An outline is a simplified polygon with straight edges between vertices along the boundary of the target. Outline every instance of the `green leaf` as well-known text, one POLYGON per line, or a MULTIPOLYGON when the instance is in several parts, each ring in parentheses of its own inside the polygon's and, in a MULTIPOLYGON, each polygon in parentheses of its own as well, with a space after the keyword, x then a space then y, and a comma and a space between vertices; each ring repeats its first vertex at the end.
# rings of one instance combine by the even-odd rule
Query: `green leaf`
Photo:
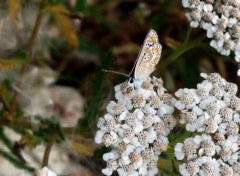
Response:
POLYGON ((84 0, 77 0, 75 7, 73 11, 76 13, 80 11, 83 12, 84 12, 84 11, 86 7, 86 2, 88 1, 84 0))
POLYGON ((6 136, 4 132, 4 128, 2 126, 0 129, 0 139, 8 148, 9 149, 13 148, 12 147, 12 142, 8 139, 10 138, 6 136))
POLYGON ((9 152, 3 151, 5 150, 0 149, 0 155, 5 159, 9 161, 15 166, 18 168, 27 170, 28 171, 33 173, 34 171, 35 173, 35 168, 32 167, 26 164, 19 160, 16 156, 9 152))
POLYGON ((118 28, 117 24, 115 24, 106 19, 101 13, 101 11, 95 6, 86 6, 86 12, 87 12, 93 15, 98 21, 106 26, 110 29, 113 30, 118 28))
POLYGON ((56 142, 61 142, 65 140, 64 136, 63 131, 60 124, 58 123, 60 122, 54 119, 56 118, 52 117, 44 118, 40 117, 36 117, 36 118, 39 122, 39 129, 33 132, 34 137, 37 137, 43 141, 47 141, 47 142, 52 139, 49 139, 49 136, 56 134, 57 134, 56 142))

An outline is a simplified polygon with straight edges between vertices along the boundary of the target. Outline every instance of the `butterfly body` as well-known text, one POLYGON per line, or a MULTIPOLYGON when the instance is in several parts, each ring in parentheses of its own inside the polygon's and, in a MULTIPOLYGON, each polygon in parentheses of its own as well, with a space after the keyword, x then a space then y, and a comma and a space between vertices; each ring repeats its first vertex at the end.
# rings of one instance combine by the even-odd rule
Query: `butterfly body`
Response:
POLYGON ((139 53, 138 57, 130 74, 129 73, 129 77, 128 82, 132 83, 136 80, 146 79, 156 68, 156 66, 158 63, 160 59, 162 47, 159 43, 157 34, 154 30, 150 29, 145 39, 141 49, 139 53))

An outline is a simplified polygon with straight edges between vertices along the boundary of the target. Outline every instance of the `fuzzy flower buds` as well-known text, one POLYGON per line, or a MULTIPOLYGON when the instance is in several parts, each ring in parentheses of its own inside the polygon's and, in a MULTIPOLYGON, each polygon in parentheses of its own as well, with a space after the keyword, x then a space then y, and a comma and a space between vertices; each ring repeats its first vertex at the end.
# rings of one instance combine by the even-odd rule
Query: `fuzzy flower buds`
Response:
MULTIPOLYGON (((235 55, 235 60, 240 63, 240 22, 239 24, 240 16, 240 2, 237 0, 181 0, 184 7, 189 9, 189 11, 186 15, 190 23, 191 27, 195 28, 199 27, 207 31, 207 37, 211 39, 210 45, 215 48, 220 54, 228 56, 232 50, 235 55)), ((237 74, 240 75, 240 69, 237 74)))
POLYGON ((236 84, 228 82, 217 73, 213 73, 209 75, 204 74, 200 74, 205 80, 198 84, 196 89, 180 89, 175 93, 178 98, 174 105, 181 111, 180 122, 181 123, 186 125, 186 130, 192 132, 199 132, 203 134, 187 138, 181 143, 177 143, 175 147, 175 156, 177 160, 182 160, 185 162, 178 167, 180 172, 183 176, 194 175, 227 175, 231 176, 240 174, 239 153, 240 142, 239 134, 240 114, 239 116, 240 104, 240 100, 236 95, 238 88, 236 84))
POLYGON ((111 101, 107 106, 107 114, 100 118, 97 125, 99 129, 96 133, 95 140, 96 143, 102 143, 106 146, 112 147, 111 152, 103 154, 103 158, 107 163, 107 167, 101 171, 106 175, 112 175, 113 171, 117 171, 119 175, 123 176, 132 175, 153 176, 158 173, 157 165, 158 155, 167 150, 169 142, 167 136, 176 124, 176 122, 173 116, 174 107, 172 105, 174 101, 173 97, 165 92, 162 79, 159 79, 155 77, 140 81, 135 81, 132 83, 125 82, 119 85, 115 86, 115 97, 117 101, 111 101))

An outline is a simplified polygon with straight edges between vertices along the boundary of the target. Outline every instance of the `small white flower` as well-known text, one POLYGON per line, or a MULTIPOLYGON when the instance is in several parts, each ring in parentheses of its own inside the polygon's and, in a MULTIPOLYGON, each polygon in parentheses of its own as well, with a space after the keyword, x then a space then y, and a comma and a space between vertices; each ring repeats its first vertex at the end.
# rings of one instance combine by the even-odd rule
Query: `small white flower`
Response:
POLYGON ((200 99, 199 98, 196 94, 195 90, 193 89, 179 89, 175 94, 179 99, 179 100, 175 102, 175 107, 176 107, 180 110, 185 109, 183 108, 190 109, 196 105, 198 102, 199 104, 200 99))
POLYGON ((105 133, 106 132, 104 132, 100 130, 99 129, 96 133, 95 138, 95 142, 98 144, 102 143, 102 138, 105 133))
POLYGON ((200 116, 196 119, 198 120, 194 123, 192 124, 187 123, 189 124, 186 124, 186 130, 191 132, 198 131, 200 132, 202 128, 205 121, 205 120, 204 116, 200 116))
POLYGON ((240 115, 238 113, 234 113, 233 118, 234 118, 234 122, 238 123, 239 125, 240 123, 240 115))
POLYGON ((207 12, 211 12, 213 10, 213 6, 210 4, 205 4, 203 8, 203 10, 207 12))
POLYGON ((210 103, 215 102, 216 102, 216 98, 212 96, 207 97, 209 98, 202 99, 200 103, 199 104, 199 108, 202 108, 200 109, 205 110, 210 103))
POLYGON ((156 94, 153 90, 151 90, 139 89, 138 94, 142 95, 144 98, 144 99, 148 99, 152 96, 156 94))
POLYGON ((236 18, 229 18, 228 23, 228 27, 232 28, 232 27, 236 25, 238 21, 236 18))
POLYGON ((186 0, 182 0, 182 2, 183 6, 187 8, 190 7, 196 7, 198 5, 198 1, 192 1, 186 0))
POLYGON ((185 139, 184 143, 177 143, 174 149, 174 153, 176 158, 178 159, 176 160, 183 160, 184 158, 188 158, 186 159, 188 160, 195 157, 197 147, 198 147, 196 143, 194 142, 194 138, 189 138, 185 139))
POLYGON ((238 69, 237 74, 239 77, 240 75, 240 69, 238 69))
POLYGON ((202 22, 201 25, 202 28, 208 31, 209 30, 213 27, 211 23, 207 22, 202 22))
POLYGON ((148 141, 149 143, 153 143, 153 141, 157 139, 157 134, 155 130, 153 129, 155 128, 151 128, 147 131, 149 132, 149 137, 148 141))
POLYGON ((209 38, 213 38, 214 34, 217 30, 218 28, 215 26, 213 25, 206 29, 207 31, 207 37, 209 38))
POLYGON ((168 105, 161 103, 158 109, 158 115, 161 117, 166 114, 172 114, 174 111, 174 107, 172 105, 168 105))
POLYGON ((97 124, 97 127, 101 129, 103 131, 107 131, 105 132, 112 131, 116 131, 120 125, 117 122, 114 117, 109 114, 105 114, 107 115, 104 115, 104 118, 100 118, 97 124))
POLYGON ((222 164, 222 166, 220 168, 220 174, 222 175, 226 175, 233 176, 233 169, 227 164, 222 164))
POLYGON ((149 114, 151 115, 155 115, 157 111, 150 105, 148 104, 146 104, 143 109, 145 111, 149 114))
POLYGON ((196 161, 199 167, 200 167, 199 174, 201 176, 209 175, 213 175, 215 176, 219 175, 219 162, 214 158, 208 157, 210 156, 206 157, 208 156, 205 156, 198 158, 196 161))
POLYGON ((236 134, 235 136, 228 136, 228 138, 222 143, 222 147, 225 148, 229 148, 234 152, 238 151, 239 150, 239 146, 238 142, 239 138, 236 134))
POLYGON ((198 154, 200 155, 198 156, 202 156, 203 154, 209 156, 213 156, 215 153, 215 145, 211 138, 211 136, 204 134, 203 134, 200 136, 198 135, 194 137, 194 140, 198 146, 200 146, 198 154))
POLYGON ((103 159, 106 161, 111 160, 109 159, 114 159, 115 157, 115 151, 114 153, 112 152, 108 153, 106 153, 103 155, 103 159))
POLYGON ((178 160, 183 160, 184 156, 184 154, 182 150, 183 146, 183 144, 181 143, 177 143, 174 148, 175 153, 174 151, 175 156, 177 159, 178 160))
POLYGON ((102 173, 108 176, 112 175, 113 171, 113 170, 109 168, 104 168, 106 169, 102 169, 102 173))
POLYGON ((199 171, 199 167, 196 162, 191 161, 187 163, 185 163, 179 166, 179 172, 182 174, 180 175, 187 176, 193 176, 197 175, 197 174, 199 171))
POLYGON ((58 175, 46 167, 45 166, 42 170, 43 173, 47 176, 56 176, 58 175))

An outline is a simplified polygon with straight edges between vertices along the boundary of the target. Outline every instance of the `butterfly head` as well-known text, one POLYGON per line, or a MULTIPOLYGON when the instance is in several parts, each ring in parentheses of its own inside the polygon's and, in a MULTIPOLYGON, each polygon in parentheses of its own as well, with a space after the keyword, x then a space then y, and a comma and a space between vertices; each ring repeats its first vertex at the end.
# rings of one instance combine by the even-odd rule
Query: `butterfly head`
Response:
POLYGON ((127 82, 130 84, 133 84, 135 80, 134 75, 132 73, 128 78, 127 82))

